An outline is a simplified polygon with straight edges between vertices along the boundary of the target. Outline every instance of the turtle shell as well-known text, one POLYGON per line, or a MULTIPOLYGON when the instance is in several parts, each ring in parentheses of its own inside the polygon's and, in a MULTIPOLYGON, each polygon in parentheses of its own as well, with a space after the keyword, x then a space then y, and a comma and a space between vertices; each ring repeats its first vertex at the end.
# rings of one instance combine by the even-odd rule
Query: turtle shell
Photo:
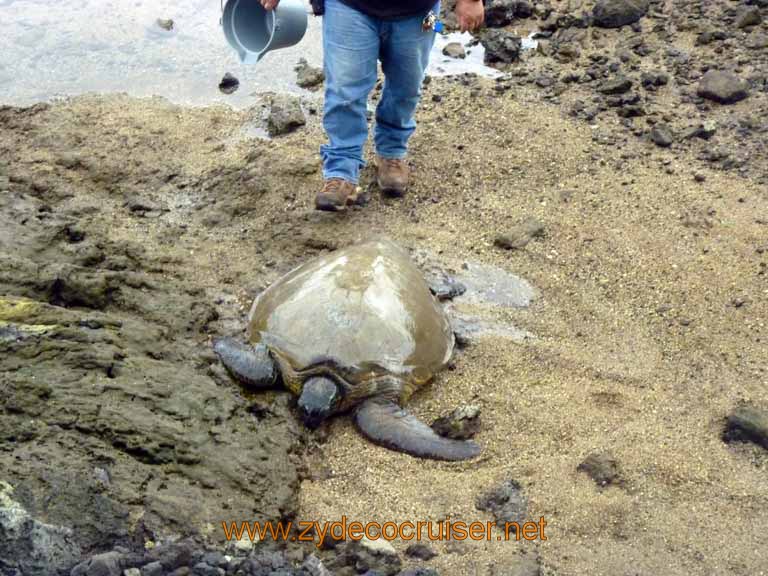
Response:
POLYGON ((265 343, 279 363, 286 387, 300 394, 302 375, 323 368, 352 388, 368 388, 351 395, 361 397, 377 394, 376 387, 365 383, 384 377, 400 383, 396 392, 402 402, 418 386, 425 383, 449 361, 454 347, 454 336, 447 316, 431 292, 422 274, 407 254, 390 240, 376 240, 348 247, 310 261, 286 274, 258 296, 252 307, 249 318, 249 338, 251 343, 265 343))

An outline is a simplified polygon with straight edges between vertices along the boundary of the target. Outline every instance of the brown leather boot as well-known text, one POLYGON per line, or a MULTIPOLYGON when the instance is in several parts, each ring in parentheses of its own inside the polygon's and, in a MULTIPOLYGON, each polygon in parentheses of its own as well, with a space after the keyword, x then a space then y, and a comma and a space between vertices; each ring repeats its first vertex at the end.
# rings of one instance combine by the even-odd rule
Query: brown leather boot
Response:
POLYGON ((409 179, 409 168, 405 159, 394 159, 386 158, 376 155, 377 177, 378 185, 383 194, 393 197, 403 197, 408 187, 409 179))
POLYGON ((324 182, 323 188, 316 196, 316 209, 327 211, 341 211, 345 210, 347 205, 353 204, 357 199, 357 186, 350 182, 340 178, 330 178, 324 182))

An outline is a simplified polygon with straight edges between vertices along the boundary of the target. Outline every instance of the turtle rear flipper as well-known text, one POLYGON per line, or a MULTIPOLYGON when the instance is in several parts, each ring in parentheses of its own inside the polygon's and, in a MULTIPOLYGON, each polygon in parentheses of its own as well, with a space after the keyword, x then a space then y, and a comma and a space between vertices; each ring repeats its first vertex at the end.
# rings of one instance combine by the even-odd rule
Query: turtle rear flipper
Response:
POLYGON ((480 447, 472 441, 460 441, 448 439, 438 435, 428 426, 393 402, 379 399, 369 399, 358 408, 355 422, 364 435, 377 444, 418 457, 440 460, 468 460, 480 454, 480 447))
POLYGON ((271 357, 267 348, 262 343, 253 346, 228 337, 215 340, 214 345, 214 351, 232 376, 243 383, 260 388, 267 388, 273 386, 277 379, 277 370, 274 361, 271 357))

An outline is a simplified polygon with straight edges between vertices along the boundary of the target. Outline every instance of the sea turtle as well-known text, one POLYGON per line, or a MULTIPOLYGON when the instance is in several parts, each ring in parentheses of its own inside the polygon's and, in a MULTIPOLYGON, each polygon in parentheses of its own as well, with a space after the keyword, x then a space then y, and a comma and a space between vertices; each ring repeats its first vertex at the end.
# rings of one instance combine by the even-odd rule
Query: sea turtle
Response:
POLYGON ((260 388, 273 386, 281 375, 285 387, 299 397, 298 404, 305 425, 315 429, 330 415, 354 409, 357 427, 373 442, 419 457, 446 460, 465 460, 480 454, 479 446, 471 441, 452 440, 441 436, 400 406, 450 360, 454 346, 454 336, 447 316, 430 291, 424 278, 409 256, 390 240, 374 240, 342 249, 303 264, 278 280, 256 298, 249 314, 248 344, 226 336, 214 342, 214 350, 230 373, 243 383, 260 388))

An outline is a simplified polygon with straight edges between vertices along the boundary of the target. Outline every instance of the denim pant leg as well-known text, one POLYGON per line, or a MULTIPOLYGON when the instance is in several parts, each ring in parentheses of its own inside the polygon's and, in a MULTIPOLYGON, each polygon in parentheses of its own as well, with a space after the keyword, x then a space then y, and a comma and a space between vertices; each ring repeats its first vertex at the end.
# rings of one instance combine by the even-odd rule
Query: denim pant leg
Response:
POLYGON ((364 166, 363 148, 368 136, 367 109, 367 98, 377 80, 377 62, 380 46, 378 21, 336 0, 326 0, 323 21, 323 41, 325 81, 325 95, 323 123, 329 142, 321 147, 324 178, 342 178, 357 184, 360 169, 364 166))
MULTIPOLYGON (((386 23, 380 54, 385 81, 381 99, 377 107, 374 138, 377 155, 387 158, 403 158, 406 154, 408 141, 416 126, 414 114, 420 98, 422 85, 435 37, 435 31, 425 31, 421 28, 424 15, 386 23)), ((439 2, 433 10, 439 15, 439 2)))

